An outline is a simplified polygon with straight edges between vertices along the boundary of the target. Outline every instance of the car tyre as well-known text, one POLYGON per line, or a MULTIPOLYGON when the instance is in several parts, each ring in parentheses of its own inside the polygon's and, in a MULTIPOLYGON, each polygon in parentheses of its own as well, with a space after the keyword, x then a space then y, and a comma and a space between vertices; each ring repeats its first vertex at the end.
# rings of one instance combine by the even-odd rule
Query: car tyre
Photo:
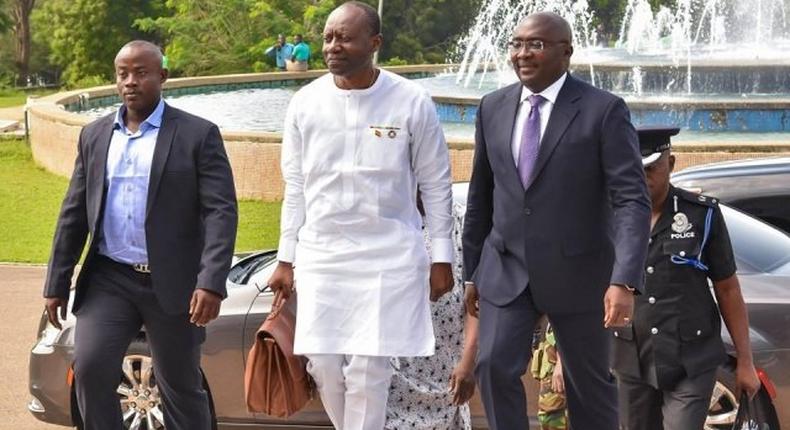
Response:
MULTIPOLYGON (((124 428, 130 430, 165 430, 163 407, 153 368, 153 361, 148 345, 143 341, 135 341, 129 347, 122 363, 121 378, 117 391, 122 411, 124 428)), ((217 425, 212 396, 204 376, 203 385, 208 393, 212 430, 217 430, 217 425)), ((76 405, 76 396, 72 388, 72 399, 74 423, 77 430, 85 430, 76 405)))
MULTIPOLYGON (((738 408, 738 400, 735 394, 735 362, 733 358, 727 365, 721 366, 717 369, 716 381, 704 430, 729 430, 733 428, 738 408)), ((765 418, 770 429, 775 430, 780 429, 777 416, 770 397, 764 387, 755 395, 754 404, 759 415, 765 418)))

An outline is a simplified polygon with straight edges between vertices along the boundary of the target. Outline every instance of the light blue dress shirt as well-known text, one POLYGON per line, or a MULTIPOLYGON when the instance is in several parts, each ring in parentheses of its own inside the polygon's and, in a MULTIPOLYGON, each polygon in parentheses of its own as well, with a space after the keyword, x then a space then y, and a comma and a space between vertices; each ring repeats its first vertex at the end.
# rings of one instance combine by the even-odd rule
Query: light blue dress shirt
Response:
POLYGON ((123 118, 125 107, 121 107, 117 112, 107 158, 105 182, 107 186, 107 193, 103 215, 102 230, 98 245, 98 252, 116 261, 129 264, 148 263, 145 232, 145 220, 150 171, 165 104, 161 98, 159 103, 153 112, 140 126, 137 132, 133 133, 126 128, 123 118))

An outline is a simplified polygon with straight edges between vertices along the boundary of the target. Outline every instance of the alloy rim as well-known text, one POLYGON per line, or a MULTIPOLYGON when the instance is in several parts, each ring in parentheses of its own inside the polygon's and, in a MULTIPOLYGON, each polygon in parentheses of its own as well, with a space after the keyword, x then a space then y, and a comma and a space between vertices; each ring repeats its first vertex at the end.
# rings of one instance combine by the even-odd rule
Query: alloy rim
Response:
POLYGON ((127 355, 124 359, 122 366, 122 379, 117 390, 120 398, 124 425, 127 430, 161 430, 165 428, 162 407, 161 398, 153 372, 153 364, 151 358, 143 355, 127 355))
POLYGON ((704 429, 707 430, 716 430, 731 429, 735 422, 738 408, 738 403, 734 392, 718 381, 715 385, 711 399, 709 410, 704 429))

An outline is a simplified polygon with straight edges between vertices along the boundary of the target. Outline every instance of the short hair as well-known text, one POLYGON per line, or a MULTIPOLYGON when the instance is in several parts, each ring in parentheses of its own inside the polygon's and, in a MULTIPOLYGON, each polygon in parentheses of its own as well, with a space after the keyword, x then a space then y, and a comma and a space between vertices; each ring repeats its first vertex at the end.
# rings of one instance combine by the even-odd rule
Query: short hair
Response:
POLYGON ((163 56, 162 48, 155 44, 149 41, 143 40, 132 40, 124 45, 118 52, 128 48, 138 48, 143 49, 150 52, 156 56, 158 64, 162 65, 163 64, 162 60, 163 56))
POLYGON ((362 11, 366 20, 372 35, 377 35, 381 33, 381 20, 376 9, 369 5, 365 3, 360 1, 352 0, 353 1, 348 1, 342 4, 340 7, 352 6, 362 11))

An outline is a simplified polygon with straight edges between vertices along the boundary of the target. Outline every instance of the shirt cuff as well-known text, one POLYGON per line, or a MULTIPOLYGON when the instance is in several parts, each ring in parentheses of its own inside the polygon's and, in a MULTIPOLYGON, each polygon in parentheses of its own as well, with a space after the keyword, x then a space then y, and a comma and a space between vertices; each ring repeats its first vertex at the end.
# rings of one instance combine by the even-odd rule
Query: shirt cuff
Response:
POLYGON ((454 263, 453 244, 452 239, 439 239, 431 239, 431 259, 432 263, 454 263))
POLYGON ((295 249, 298 241, 287 239, 280 239, 277 256, 278 261, 293 263, 295 258, 295 249))

